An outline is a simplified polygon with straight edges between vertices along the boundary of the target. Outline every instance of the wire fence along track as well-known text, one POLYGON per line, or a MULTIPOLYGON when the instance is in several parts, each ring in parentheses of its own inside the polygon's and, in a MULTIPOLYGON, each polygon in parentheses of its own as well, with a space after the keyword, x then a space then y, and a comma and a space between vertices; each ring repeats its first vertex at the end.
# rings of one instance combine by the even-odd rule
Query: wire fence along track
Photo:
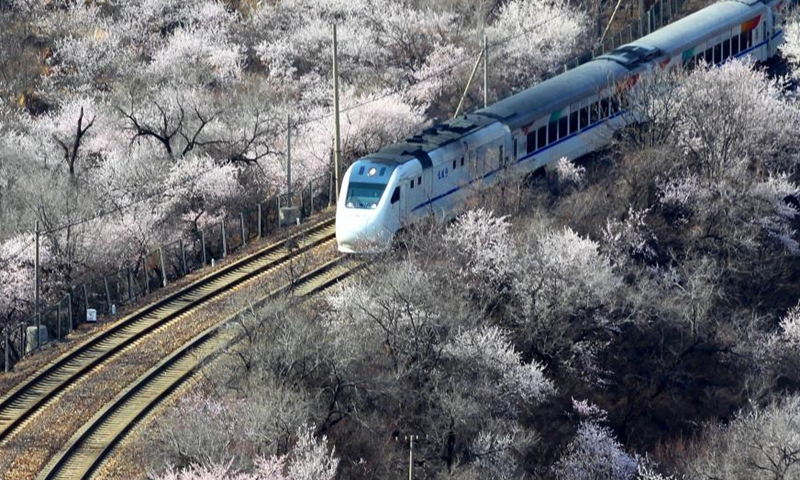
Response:
MULTIPOLYGON (((201 367, 224 351, 225 346, 235 340, 235 332, 225 327, 248 312, 242 311, 203 332, 141 377, 136 382, 110 402, 88 423, 70 439, 66 446, 45 468, 37 478, 42 480, 59 479, 88 479, 94 474, 122 439, 133 427, 174 391, 198 373, 201 367)), ((254 306, 261 306, 271 299, 290 293, 299 298, 306 298, 319 293, 364 267, 367 263, 348 260, 341 256, 332 261, 267 295, 254 306)))
POLYGON ((0 400, 0 443, 4 442, 31 416, 66 387, 130 345, 162 326, 224 292, 258 275, 283 265, 291 259, 322 243, 328 242, 334 238, 334 221, 330 219, 319 223, 293 236, 265 248, 190 285, 158 302, 139 311, 61 357, 43 369, 34 377, 20 385, 0 400))

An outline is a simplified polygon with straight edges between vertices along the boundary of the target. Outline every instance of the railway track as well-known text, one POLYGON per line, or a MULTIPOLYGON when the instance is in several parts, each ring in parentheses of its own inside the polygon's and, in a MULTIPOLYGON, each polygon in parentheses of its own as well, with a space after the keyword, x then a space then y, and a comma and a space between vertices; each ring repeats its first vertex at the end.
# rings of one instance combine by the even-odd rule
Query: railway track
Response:
MULTIPOLYGON (((201 367, 224 350, 225 346, 235 339, 235 332, 226 327, 244 312, 240 312, 201 333, 184 346, 140 377, 136 382, 110 402, 73 436, 62 451, 54 457, 37 478, 42 480, 61 479, 88 479, 93 475, 119 442, 133 427, 176 389, 196 375, 201 367)), ((301 277, 293 284, 284 286, 268 294, 259 304, 288 293, 290 289, 295 297, 306 298, 324 290, 360 269, 365 263, 344 260, 344 256, 338 258, 301 277)))
POLYGON ((76 348, 60 357, 28 380, 20 384, 0 399, 0 446, 8 441, 21 426, 75 381, 86 375, 124 350, 179 317, 205 304, 210 300, 250 279, 282 266, 291 259, 335 238, 333 218, 320 222, 286 239, 268 246, 243 259, 231 264, 132 314, 112 327, 88 340, 76 348))

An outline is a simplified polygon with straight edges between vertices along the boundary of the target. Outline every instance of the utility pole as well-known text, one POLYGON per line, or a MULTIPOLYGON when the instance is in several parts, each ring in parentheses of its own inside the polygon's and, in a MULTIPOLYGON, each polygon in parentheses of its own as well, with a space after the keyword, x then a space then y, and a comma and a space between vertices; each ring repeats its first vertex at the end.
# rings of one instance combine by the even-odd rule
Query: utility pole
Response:
POLYGON ((290 115, 287 115, 287 167, 286 165, 287 173, 287 185, 288 207, 292 208, 292 192, 291 169, 291 119, 290 115))
POLYGON ((336 25, 334 22, 333 27, 333 75, 334 97, 334 158, 335 198, 337 203, 340 189, 340 181, 341 171, 340 166, 341 158, 339 104, 339 84, 337 58, 337 34, 336 25))
POLYGON ((39 308, 40 286, 39 274, 40 252, 40 238, 39 221, 35 220, 35 245, 34 268, 34 310, 36 322, 36 345, 38 349, 40 346, 40 321, 39 308))
POLYGON ((489 70, 488 63, 489 59, 488 54, 488 37, 484 33, 483 40, 483 50, 484 82, 483 86, 484 94, 484 108, 488 107, 488 80, 489 70))
POLYGON ((409 465, 408 469, 409 473, 409 480, 413 480, 413 440, 420 438, 415 435, 404 436, 405 439, 409 441, 410 448, 409 455, 409 465))

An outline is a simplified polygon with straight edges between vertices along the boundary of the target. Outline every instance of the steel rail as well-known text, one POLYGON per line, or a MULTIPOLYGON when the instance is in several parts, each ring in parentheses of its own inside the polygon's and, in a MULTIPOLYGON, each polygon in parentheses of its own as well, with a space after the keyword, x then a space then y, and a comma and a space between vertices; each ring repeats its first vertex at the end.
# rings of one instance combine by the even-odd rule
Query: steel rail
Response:
POLYGON ((159 328, 168 324, 180 316, 244 282, 283 265, 291 259, 320 244, 332 240, 334 233, 334 219, 326 219, 285 239, 265 247, 249 256, 222 268, 206 276, 121 320, 107 330, 96 335, 47 365, 34 376, 16 387, 0 399, 0 445, 8 441, 15 431, 51 400, 71 384, 134 343, 141 340, 159 328))
POLYGON ((65 479, 89 479, 94 474, 133 427, 151 412, 173 392, 198 374, 201 368, 224 351, 225 346, 236 340, 236 334, 227 327, 243 315, 273 299, 289 293, 302 299, 308 298, 326 289, 362 268, 366 264, 339 257, 300 277, 295 283, 285 285, 262 298, 253 306, 236 313, 198 335, 146 373, 111 401, 74 435, 66 445, 48 464, 36 478, 40 480, 65 479))

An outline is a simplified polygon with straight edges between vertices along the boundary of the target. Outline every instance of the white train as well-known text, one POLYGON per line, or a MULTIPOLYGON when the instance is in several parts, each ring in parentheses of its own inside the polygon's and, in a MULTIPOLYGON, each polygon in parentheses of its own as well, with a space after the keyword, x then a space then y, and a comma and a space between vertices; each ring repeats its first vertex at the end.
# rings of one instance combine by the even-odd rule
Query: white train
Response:
POLYGON ((460 213, 466 198, 477 189, 486 188, 502 178, 517 179, 562 157, 575 158, 606 146, 615 130, 624 127, 629 116, 622 116, 616 97, 616 87, 657 66, 690 65, 704 60, 709 64, 720 64, 729 58, 749 55, 761 62, 775 55, 783 33, 782 11, 788 0, 737 0, 714 4, 638 40, 478 111, 432 126, 415 136, 388 146, 353 163, 345 173, 336 211, 336 234, 339 250, 348 253, 374 252, 387 249, 395 232, 420 218, 431 215, 448 218, 460 213))

